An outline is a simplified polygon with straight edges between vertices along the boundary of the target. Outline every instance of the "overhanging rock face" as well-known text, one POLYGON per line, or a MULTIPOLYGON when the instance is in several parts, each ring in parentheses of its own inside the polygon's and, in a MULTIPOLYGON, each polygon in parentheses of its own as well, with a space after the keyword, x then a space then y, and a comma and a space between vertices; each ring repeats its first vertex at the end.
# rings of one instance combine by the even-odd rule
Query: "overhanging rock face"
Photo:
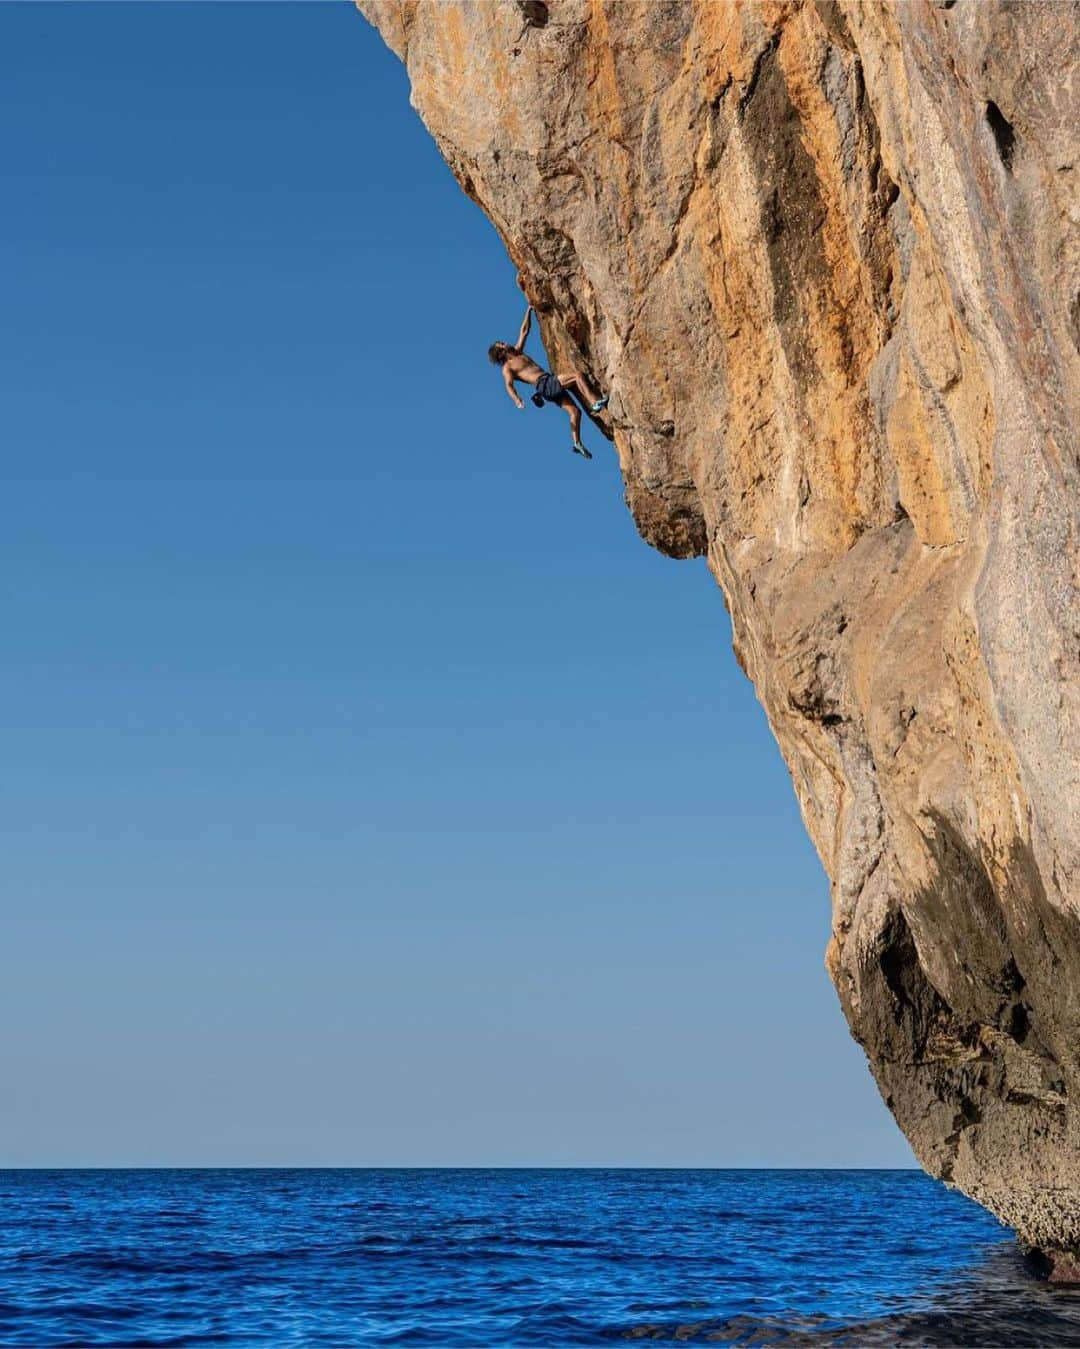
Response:
POLYGON ((833 926, 826 964, 886 1101, 925 1167, 991 1208, 1066 1277, 1080 1269, 1080 773, 1078 769, 1077 409, 1080 398, 1080 257, 1077 185, 1080 14, 1073 3, 1012 4, 996 0, 757 0, 548 0, 359 0, 410 72, 414 103, 462 186, 494 222, 536 305, 549 354, 587 371, 612 397, 609 420, 635 521, 647 541, 676 558, 706 554, 732 614, 737 655, 765 707, 832 886, 833 926))

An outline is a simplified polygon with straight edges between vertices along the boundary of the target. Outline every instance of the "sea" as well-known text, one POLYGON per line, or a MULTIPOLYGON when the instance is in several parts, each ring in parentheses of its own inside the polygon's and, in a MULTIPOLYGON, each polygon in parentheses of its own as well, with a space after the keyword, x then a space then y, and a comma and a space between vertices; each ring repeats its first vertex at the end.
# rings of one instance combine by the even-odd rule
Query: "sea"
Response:
POLYGON ((978 1207, 914 1170, 338 1169, 0 1171, 0 1346, 485 1346, 650 1343, 733 1345, 1080 1345, 1080 1291, 1050 1287, 1029 1277, 1011 1235, 978 1207))

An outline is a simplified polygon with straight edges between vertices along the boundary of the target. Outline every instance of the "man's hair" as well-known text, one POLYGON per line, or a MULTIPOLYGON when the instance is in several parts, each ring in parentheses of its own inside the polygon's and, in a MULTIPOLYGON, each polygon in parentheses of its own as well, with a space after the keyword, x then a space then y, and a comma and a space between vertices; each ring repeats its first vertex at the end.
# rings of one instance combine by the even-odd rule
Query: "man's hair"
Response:
POLYGON ((517 354, 517 349, 509 344, 502 341, 496 341, 488 348, 488 356, 490 361, 495 364, 501 365, 511 356, 517 354))

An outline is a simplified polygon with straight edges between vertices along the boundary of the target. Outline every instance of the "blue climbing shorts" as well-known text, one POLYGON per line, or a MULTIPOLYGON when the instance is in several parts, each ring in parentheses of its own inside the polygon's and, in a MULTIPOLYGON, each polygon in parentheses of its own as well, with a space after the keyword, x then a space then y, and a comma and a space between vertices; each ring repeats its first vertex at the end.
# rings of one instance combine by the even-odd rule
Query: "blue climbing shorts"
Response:
POLYGON ((565 393, 564 387, 554 374, 546 372, 537 380, 536 391, 532 400, 539 408, 546 402, 556 403, 565 393))

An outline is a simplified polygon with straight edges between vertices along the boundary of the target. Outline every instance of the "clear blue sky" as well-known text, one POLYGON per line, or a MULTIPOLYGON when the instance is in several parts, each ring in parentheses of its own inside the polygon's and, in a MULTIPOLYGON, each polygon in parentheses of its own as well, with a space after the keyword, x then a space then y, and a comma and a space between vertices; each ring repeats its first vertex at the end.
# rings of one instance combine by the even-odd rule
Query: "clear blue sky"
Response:
POLYGON ((827 888, 760 709, 733 659, 722 600, 702 563, 671 563, 642 545, 625 510, 613 454, 593 432, 594 463, 570 455, 560 413, 513 410, 484 351, 521 319, 513 274, 493 230, 458 189, 409 105, 404 71, 350 5, 0 5, 4 179, 0 431, 4 447, 2 669, 4 937, 0 981, 2 1164, 908 1164, 910 1158, 845 1027, 821 964, 828 930, 827 888))

